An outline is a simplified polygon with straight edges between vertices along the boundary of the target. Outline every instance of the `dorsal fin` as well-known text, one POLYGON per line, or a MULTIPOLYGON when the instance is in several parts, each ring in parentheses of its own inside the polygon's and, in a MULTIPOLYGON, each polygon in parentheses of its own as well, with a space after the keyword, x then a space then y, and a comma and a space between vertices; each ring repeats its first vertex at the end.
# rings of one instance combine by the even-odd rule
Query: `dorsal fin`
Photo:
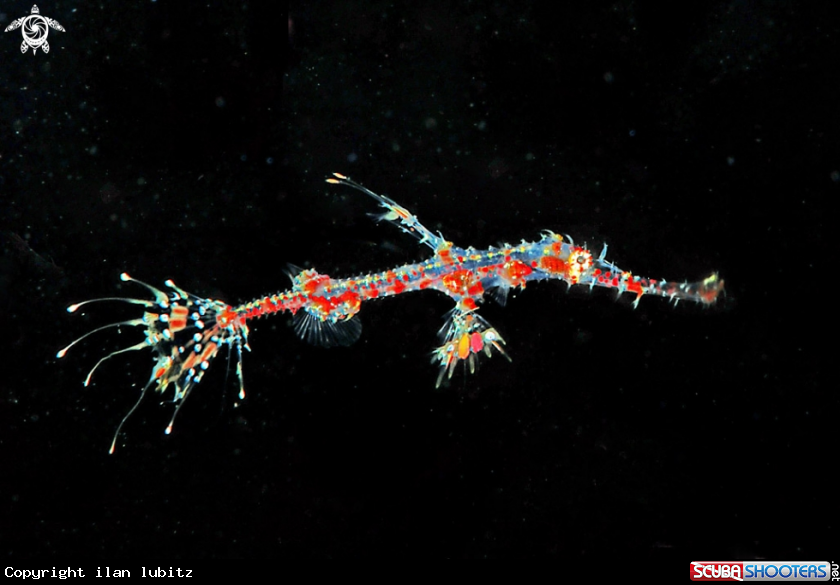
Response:
POLYGON ((304 272, 304 269, 292 263, 287 263, 286 268, 284 271, 285 273, 290 279, 294 283, 295 281, 295 277, 304 272))
POLYGON ((421 244, 425 244, 435 250, 446 244, 446 240, 439 234, 435 234, 420 223, 416 216, 406 209, 398 204, 387 196, 376 194, 348 177, 334 172, 332 177, 326 179, 327 183, 347 185, 370 196, 379 202, 380 206, 389 211, 379 214, 369 214, 380 221, 386 220, 396 225, 404 232, 419 239, 421 244))

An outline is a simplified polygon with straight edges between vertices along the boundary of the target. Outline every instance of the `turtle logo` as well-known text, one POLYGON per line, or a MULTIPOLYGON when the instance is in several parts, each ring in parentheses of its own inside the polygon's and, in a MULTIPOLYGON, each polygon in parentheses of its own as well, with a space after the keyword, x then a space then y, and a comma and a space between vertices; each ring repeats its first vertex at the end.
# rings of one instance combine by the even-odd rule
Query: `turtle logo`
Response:
POLYGON ((22 28, 23 41, 20 48, 22 53, 26 53, 28 48, 32 48, 33 56, 40 47, 45 54, 49 53, 50 47, 47 41, 49 27, 65 33, 65 29, 55 20, 40 15, 37 5, 33 5, 30 15, 16 20, 6 27, 5 32, 9 32, 18 28, 22 28))

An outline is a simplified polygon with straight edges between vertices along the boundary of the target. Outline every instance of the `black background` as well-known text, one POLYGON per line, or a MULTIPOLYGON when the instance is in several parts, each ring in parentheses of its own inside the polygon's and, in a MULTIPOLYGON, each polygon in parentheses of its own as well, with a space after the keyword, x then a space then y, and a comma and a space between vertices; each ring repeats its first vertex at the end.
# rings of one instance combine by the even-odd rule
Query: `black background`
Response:
MULTIPOLYGON (((366 556, 514 557, 668 557, 683 560, 750 558, 824 560, 837 553, 834 483, 838 389, 826 383, 836 303, 829 267, 828 202, 839 190, 837 22, 796 2, 706 2, 662 11, 660 3, 351 2, 305 3, 157 2, 49 2, 38 7, 67 30, 49 32, 50 53, 20 54, 21 31, 0 34, 0 345, 0 553, 10 558, 105 557, 256 558, 366 556), (428 253, 392 227, 368 220, 374 204, 358 193, 323 183, 330 172, 340 171, 413 210, 433 230, 466 247, 536 239, 541 228, 569 234, 641 276, 695 281, 716 270, 726 279, 726 297, 712 310, 646 297, 634 311, 629 300, 544 282, 517 293, 504 308, 489 303, 481 312, 506 337, 513 363, 497 358, 437 391, 429 356, 450 301, 433 293, 406 295, 362 307, 363 336, 351 349, 312 349, 296 339, 285 316, 255 322, 244 366, 248 397, 237 406, 235 377, 221 356, 181 412, 171 437, 162 435, 172 410, 153 397, 129 420, 115 456, 107 455, 113 431, 149 376, 149 352, 126 354, 102 366, 88 389, 81 382, 100 356, 143 338, 132 328, 95 335, 57 361, 55 351, 97 325, 140 316, 137 306, 103 303, 71 316, 65 306, 95 296, 143 296, 142 288, 118 280, 121 271, 159 286, 167 277, 194 293, 237 303, 288 287, 287 262, 342 277, 420 260, 428 253)), ((0 26, 29 13, 32 0, 3 3, 0 26)))

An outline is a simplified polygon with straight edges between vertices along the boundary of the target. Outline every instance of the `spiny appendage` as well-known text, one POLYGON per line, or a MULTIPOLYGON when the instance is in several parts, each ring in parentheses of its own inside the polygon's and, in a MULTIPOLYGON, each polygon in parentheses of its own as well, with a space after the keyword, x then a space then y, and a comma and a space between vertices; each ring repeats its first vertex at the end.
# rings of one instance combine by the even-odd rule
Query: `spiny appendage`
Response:
POLYGON ((151 348, 155 355, 155 362, 149 380, 144 387, 139 398, 118 425, 109 452, 114 452, 118 436, 125 422, 137 408, 152 385, 162 395, 170 385, 175 389, 172 401, 176 406, 165 433, 170 434, 176 416, 195 384, 199 382, 221 346, 237 347, 237 374, 240 385, 240 399, 245 397, 241 365, 243 348, 250 349, 247 343, 248 329, 243 319, 228 305, 219 301, 200 298, 179 288, 170 279, 164 284, 174 292, 167 293, 122 273, 121 280, 135 282, 147 288, 155 297, 155 301, 140 299, 113 297, 89 300, 68 307, 68 312, 74 312, 86 304, 102 301, 118 301, 141 305, 148 308, 143 317, 102 326, 80 337, 58 352, 57 357, 62 358, 71 347, 94 333, 113 327, 140 326, 144 328, 145 340, 135 345, 112 352, 99 360, 87 375, 84 385, 88 386, 95 370, 108 359, 125 352, 151 348))
POLYGON ((503 349, 505 342, 499 333, 482 317, 473 310, 457 307, 450 312, 445 324, 439 333, 444 343, 432 352, 432 363, 438 363, 441 367, 436 383, 437 388, 445 378, 450 380, 459 362, 464 362, 465 367, 469 368, 470 373, 474 373, 479 354, 483 352, 488 357, 492 357, 493 347, 510 361, 510 358, 503 349))
POLYGON ((326 182, 333 184, 341 184, 349 186, 374 198, 387 212, 380 214, 369 214, 379 221, 386 220, 395 224, 403 231, 418 238, 421 243, 435 249, 445 243, 445 239, 439 234, 435 234, 420 223, 416 216, 387 196, 376 194, 348 177, 338 173, 333 173, 332 177, 327 178, 326 182))
POLYGON ((664 297, 669 299, 676 304, 681 300, 688 300, 708 306, 715 303, 719 294, 724 290, 724 282, 716 272, 701 281, 690 283, 689 282, 679 283, 640 277, 622 269, 605 259, 606 245, 599 257, 584 270, 580 279, 580 284, 588 284, 591 288, 597 286, 616 290, 619 296, 626 292, 634 293, 636 297, 633 302, 633 307, 637 307, 642 296, 649 295, 664 297))
MULTIPOLYGON (((638 289, 631 289, 638 295, 634 303, 634 308, 638 303, 639 298, 644 294, 651 294, 669 299, 676 305, 682 300, 695 302, 705 306, 710 306, 716 303, 718 297, 724 290, 724 281, 716 272, 701 281, 680 283, 661 280, 656 280, 633 277, 632 281, 641 285, 638 289)), ((628 286, 625 290, 631 290, 628 286)))

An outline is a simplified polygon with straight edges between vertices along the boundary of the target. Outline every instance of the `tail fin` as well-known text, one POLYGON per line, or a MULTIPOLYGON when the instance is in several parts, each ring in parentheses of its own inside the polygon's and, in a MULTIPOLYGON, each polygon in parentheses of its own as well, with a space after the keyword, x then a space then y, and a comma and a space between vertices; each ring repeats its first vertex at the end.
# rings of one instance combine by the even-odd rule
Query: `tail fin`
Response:
POLYGON ((155 301, 140 299, 113 297, 89 300, 68 307, 68 312, 74 312, 88 303, 111 300, 142 305, 148 309, 141 318, 111 324, 100 327, 80 337, 58 352, 57 357, 62 358, 72 346, 96 332, 112 327, 137 326, 144 328, 145 340, 133 346, 114 351, 98 361, 85 379, 85 386, 89 385, 93 373, 103 362, 119 354, 130 351, 151 348, 156 357, 150 377, 137 401, 117 426, 109 453, 114 452, 119 434, 125 422, 141 403, 149 388, 153 386, 162 395, 171 385, 175 391, 172 397, 175 409, 165 432, 170 434, 176 416, 195 385, 199 382, 222 346, 235 347, 237 352, 237 375, 240 385, 240 399, 245 396, 242 374, 242 348, 250 350, 247 342, 248 330, 244 320, 228 305, 220 301, 200 298, 179 288, 170 279, 164 284, 175 292, 167 293, 122 273, 121 280, 135 282, 147 288, 155 297, 155 301))

